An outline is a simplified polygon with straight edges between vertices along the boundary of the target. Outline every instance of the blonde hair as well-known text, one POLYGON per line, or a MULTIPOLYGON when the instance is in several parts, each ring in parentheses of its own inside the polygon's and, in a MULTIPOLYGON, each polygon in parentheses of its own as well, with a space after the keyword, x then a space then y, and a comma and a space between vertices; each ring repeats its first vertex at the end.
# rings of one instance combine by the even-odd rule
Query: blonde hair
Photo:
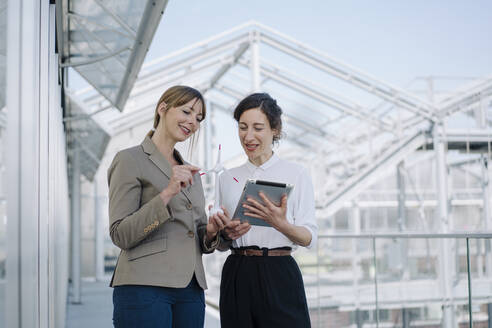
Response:
MULTIPOLYGON (((147 136, 152 137, 156 128, 157 128, 160 121, 160 116, 158 110, 159 106, 163 103, 167 104, 166 105, 166 112, 171 108, 181 106, 185 104, 194 99, 201 102, 202 106, 202 120, 205 119, 206 113, 206 108, 204 99, 201 93, 197 90, 191 87, 178 85, 171 87, 164 92, 157 103, 155 111, 153 127, 151 131, 148 132, 147 136)), ((193 134, 191 142, 191 147, 189 151, 194 148, 195 140, 195 134, 193 134)))

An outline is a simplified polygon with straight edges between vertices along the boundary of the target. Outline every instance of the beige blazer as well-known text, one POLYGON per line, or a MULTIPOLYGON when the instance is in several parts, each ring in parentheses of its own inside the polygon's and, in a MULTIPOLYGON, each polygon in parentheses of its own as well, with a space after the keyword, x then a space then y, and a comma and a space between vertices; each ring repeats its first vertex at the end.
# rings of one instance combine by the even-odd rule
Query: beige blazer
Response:
MULTIPOLYGON (((120 151, 115 157, 108 171, 110 236, 113 242, 121 250, 110 286, 127 285, 148 285, 168 287, 187 287, 194 273, 199 284, 203 289, 207 288, 202 259, 202 253, 212 253, 219 245, 225 250, 228 246, 227 241, 219 237, 209 245, 205 245, 203 238, 206 231, 207 217, 205 211, 205 201, 200 175, 194 174, 193 185, 185 188, 165 206, 158 194, 168 185, 172 172, 171 165, 160 152, 150 138, 146 137, 141 145, 120 151)), ((175 150, 175 156, 184 163, 179 153, 175 150)))

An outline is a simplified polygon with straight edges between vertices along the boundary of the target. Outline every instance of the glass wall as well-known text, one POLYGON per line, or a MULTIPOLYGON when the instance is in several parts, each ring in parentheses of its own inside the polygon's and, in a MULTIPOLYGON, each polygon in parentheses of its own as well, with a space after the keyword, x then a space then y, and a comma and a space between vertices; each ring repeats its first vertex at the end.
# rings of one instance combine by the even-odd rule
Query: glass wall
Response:
MULTIPOLYGON (((420 158, 417 152, 405 166, 403 177, 403 189, 398 189, 396 174, 390 174, 360 193, 355 199, 330 217, 319 219, 320 235, 317 251, 297 250, 295 255, 303 274, 313 327, 468 327, 471 320, 475 327, 492 327, 492 257, 490 244, 492 235, 483 233, 480 238, 475 237, 481 232, 490 231, 486 205, 491 200, 487 191, 488 172, 476 155, 466 154, 471 158, 463 167, 449 166, 448 173, 450 231, 461 232, 448 239, 442 234, 437 197, 434 157, 420 158), (399 199, 403 190, 403 202, 399 199)), ((455 154, 449 154, 447 160, 453 163, 455 154)))
POLYGON ((0 118, 0 327, 64 327, 68 274, 68 245, 69 228, 67 158, 57 54, 55 50, 55 5, 45 1, 9 1, 8 15, 6 11, 6 0, 0 0, 0 50, 1 72, 2 81, 8 80, 8 84, 2 83, 0 118), (9 27, 7 59, 5 45, 5 26, 9 27), (22 52, 33 55, 21 56, 22 52), (8 100, 2 97, 8 93, 8 100), (8 126, 6 116, 8 106, 8 126), (10 21, 5 22, 7 15, 10 21), (8 257, 5 251, 8 246, 8 257))
POLYGON ((414 237, 391 234, 383 238, 368 238, 369 234, 364 236, 349 234, 342 236, 336 234, 320 236, 315 252, 301 250, 296 252, 296 258, 302 270, 313 327, 333 328, 346 327, 426 327, 430 328, 451 327, 468 327, 472 319, 475 327, 487 327, 492 313, 490 278, 492 274, 486 264, 492 259, 482 246, 491 240, 492 234, 483 234, 481 238, 468 237, 465 233, 457 234, 452 238, 445 238, 437 234, 418 235, 414 237))
POLYGON ((2 326, 5 320, 5 294, 6 258, 6 225, 7 221, 6 210, 6 202, 5 163, 5 156, 6 130, 5 132, 6 124, 5 95, 6 57, 6 29, 7 25, 6 21, 7 17, 7 0, 0 0, 0 326, 2 326))

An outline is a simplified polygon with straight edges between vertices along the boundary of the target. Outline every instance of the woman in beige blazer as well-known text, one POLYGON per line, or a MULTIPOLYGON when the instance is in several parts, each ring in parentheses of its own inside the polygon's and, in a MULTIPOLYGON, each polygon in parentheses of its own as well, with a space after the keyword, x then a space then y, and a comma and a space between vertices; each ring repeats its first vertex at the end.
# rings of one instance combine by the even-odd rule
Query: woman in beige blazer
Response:
POLYGON ((207 220, 204 195, 198 168, 185 162, 174 146, 194 135, 206 113, 203 97, 197 90, 184 86, 175 86, 165 91, 157 103, 153 128, 140 145, 120 151, 116 155, 108 171, 110 235, 113 243, 121 249, 117 264, 110 284, 113 288, 113 322, 115 327, 203 327, 205 306, 203 290, 207 288, 201 254, 213 252, 216 248, 227 249, 229 245, 218 232, 227 224, 232 225, 226 213, 212 216, 207 220))

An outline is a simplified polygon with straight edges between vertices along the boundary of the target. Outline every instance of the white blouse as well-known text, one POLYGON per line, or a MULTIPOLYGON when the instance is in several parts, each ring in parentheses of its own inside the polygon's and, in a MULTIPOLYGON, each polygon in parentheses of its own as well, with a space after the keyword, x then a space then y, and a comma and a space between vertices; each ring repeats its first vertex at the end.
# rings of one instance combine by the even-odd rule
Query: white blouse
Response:
MULTIPOLYGON (((227 175, 222 174, 219 179, 221 205, 225 207, 232 217, 247 179, 256 179, 284 183, 293 184, 294 188, 289 195, 287 205, 287 220, 294 225, 305 227, 312 235, 311 243, 306 247, 311 248, 316 242, 318 229, 315 216, 315 207, 314 194, 312 182, 310 175, 307 169, 294 163, 280 159, 277 155, 273 154, 271 158, 262 165, 257 167, 249 161, 244 164, 228 171, 240 182, 237 182, 227 175)), ((289 246, 295 249, 297 245, 280 232, 271 227, 258 226, 252 225, 250 230, 245 234, 233 242, 233 247, 255 246, 272 248, 289 246)))

